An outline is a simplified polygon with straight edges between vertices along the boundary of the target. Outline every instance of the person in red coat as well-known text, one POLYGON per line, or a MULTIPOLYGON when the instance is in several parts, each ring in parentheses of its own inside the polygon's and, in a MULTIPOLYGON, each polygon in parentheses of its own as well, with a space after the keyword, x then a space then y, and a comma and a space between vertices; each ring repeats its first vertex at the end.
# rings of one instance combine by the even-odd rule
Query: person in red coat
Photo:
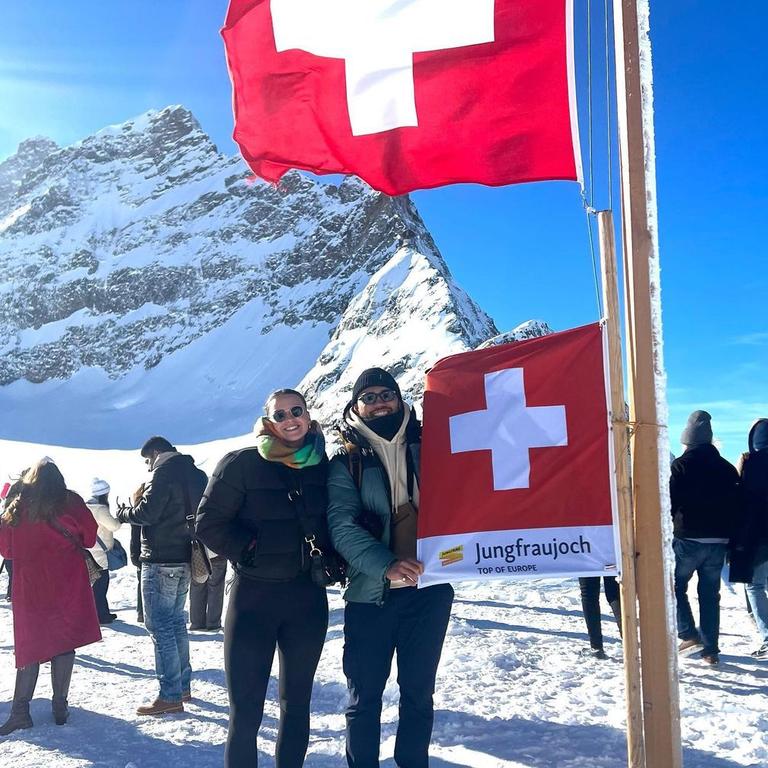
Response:
POLYGON ((0 735, 6 735, 18 729, 32 727, 29 707, 36 685, 40 663, 51 660, 52 704, 55 723, 62 726, 68 719, 67 698, 75 654, 73 649, 101 640, 101 634, 92 591, 81 548, 95 546, 97 524, 82 498, 67 488, 62 474, 52 461, 44 458, 24 473, 17 493, 7 503, 0 519, 0 554, 14 561, 13 611, 15 660, 17 669, 15 690, 10 717, 0 729, 0 735))

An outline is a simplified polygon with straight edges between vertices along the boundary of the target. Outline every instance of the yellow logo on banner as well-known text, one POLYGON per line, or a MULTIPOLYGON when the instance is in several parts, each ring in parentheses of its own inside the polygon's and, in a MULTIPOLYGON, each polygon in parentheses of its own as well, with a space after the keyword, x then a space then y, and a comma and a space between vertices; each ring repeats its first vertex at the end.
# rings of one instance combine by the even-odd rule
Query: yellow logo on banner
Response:
POLYGON ((439 558, 441 561, 441 566, 447 566, 462 561, 464 557, 463 552, 463 545, 458 545, 458 546, 439 552, 439 558))

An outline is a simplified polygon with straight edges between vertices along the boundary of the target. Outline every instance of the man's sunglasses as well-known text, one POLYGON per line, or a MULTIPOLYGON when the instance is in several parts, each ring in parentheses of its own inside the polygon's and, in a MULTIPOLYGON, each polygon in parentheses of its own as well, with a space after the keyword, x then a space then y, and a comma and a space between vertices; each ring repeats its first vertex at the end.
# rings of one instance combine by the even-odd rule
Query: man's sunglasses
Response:
POLYGON ((286 419, 291 417, 298 418, 305 413, 305 407, 296 405, 287 410, 281 409, 276 411, 269 416, 270 420, 277 423, 283 422, 286 419))
POLYGON ((397 393, 394 390, 386 389, 380 392, 363 392, 357 399, 365 405, 371 405, 380 400, 385 403, 394 401, 398 399, 397 393))

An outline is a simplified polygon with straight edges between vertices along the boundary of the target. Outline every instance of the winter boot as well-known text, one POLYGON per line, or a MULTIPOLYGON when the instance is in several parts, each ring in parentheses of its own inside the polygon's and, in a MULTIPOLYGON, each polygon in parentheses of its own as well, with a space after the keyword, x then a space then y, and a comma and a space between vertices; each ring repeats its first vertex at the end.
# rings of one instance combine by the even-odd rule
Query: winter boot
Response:
POLYGON ((69 714, 67 698, 71 679, 75 655, 74 651, 52 657, 51 663, 51 678, 53 694, 52 705, 54 720, 57 725, 62 725, 67 722, 69 714))
POLYGON ((622 625, 621 604, 620 600, 617 599, 610 602, 610 607, 617 623, 620 635, 622 637, 622 625))
POLYGON ((0 728, 0 736, 6 736, 19 729, 31 728, 33 724, 29 710, 29 704, 34 693, 39 671, 39 664, 32 664, 17 670, 14 694, 10 717, 0 728))

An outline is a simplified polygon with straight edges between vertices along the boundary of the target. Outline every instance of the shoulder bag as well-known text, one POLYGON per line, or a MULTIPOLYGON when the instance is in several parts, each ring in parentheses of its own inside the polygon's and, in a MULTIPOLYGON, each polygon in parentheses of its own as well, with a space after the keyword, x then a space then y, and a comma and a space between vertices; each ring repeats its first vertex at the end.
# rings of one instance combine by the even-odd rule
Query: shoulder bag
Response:
POLYGON ((205 584, 212 572, 212 567, 207 553, 204 546, 196 536, 194 524, 195 518, 195 514, 191 507, 188 488, 186 481, 182 481, 183 490, 185 502, 185 518, 190 535, 191 543, 191 557, 190 564, 192 581, 197 584, 205 584))
POLYGON ((52 520, 49 524, 52 528, 62 534, 72 542, 78 550, 84 559, 90 584, 92 585, 101 577, 103 569, 98 564, 92 554, 78 542, 74 535, 65 527, 52 520))
POLYGON ((97 542, 107 555, 108 570, 114 571, 126 566, 128 561, 127 553, 120 542, 115 538, 112 549, 108 549, 100 538, 97 535, 97 542))
POLYGON ((317 543, 317 535, 312 527, 309 517, 306 512, 306 507, 301 487, 293 488, 289 485, 288 498, 293 505, 304 535, 304 542, 309 549, 310 563, 310 577, 317 586, 326 587, 338 583, 343 588, 347 583, 345 562, 336 551, 330 548, 324 552, 317 543))

